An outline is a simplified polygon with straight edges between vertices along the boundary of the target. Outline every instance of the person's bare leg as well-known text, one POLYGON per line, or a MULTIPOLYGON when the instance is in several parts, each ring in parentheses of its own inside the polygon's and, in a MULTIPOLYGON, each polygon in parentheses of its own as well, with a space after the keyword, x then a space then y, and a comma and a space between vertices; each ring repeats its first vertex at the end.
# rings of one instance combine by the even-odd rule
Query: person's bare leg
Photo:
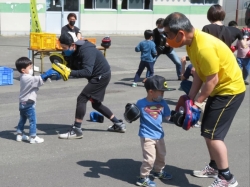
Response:
POLYGON ((206 142, 209 152, 211 159, 211 160, 215 160, 215 161, 217 165, 218 169, 223 169, 228 168, 228 159, 227 150, 226 146, 224 142, 220 140, 213 140, 205 138, 206 142))

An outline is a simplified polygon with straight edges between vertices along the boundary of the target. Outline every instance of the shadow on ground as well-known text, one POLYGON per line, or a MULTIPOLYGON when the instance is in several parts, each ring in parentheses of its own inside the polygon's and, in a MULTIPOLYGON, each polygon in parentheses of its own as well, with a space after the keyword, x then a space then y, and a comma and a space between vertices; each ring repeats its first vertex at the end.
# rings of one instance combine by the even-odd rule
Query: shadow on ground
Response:
MULTIPOLYGON (((65 133, 69 131, 72 126, 67 124, 37 124, 37 135, 57 135, 61 133, 65 133)), ((11 140, 15 140, 16 138, 16 128, 18 127, 14 127, 13 130, 9 130, 3 131, 0 132, 0 138, 2 138, 11 140)), ((101 132, 105 132, 108 130, 99 129, 95 129, 83 128, 82 126, 82 130, 84 131, 101 132)), ((25 125, 24 129, 25 133, 25 134, 29 135, 29 125, 25 125)))
MULTIPOLYGON (((90 170, 83 174, 85 177, 96 178, 100 178, 102 174, 103 175, 126 182, 130 184, 135 184, 140 170, 141 162, 137 161, 135 161, 132 159, 111 159, 106 162, 101 162, 97 161, 87 160, 77 162, 77 164, 84 167, 88 167, 89 169, 90 170)), ((173 175, 173 179, 171 180, 155 180, 155 182, 159 184, 161 182, 168 185, 178 186, 199 187, 199 186, 194 184, 190 184, 186 176, 187 175, 191 175, 192 171, 190 170, 179 168, 174 166, 166 165, 165 170, 173 175)), ((150 180, 153 180, 152 176, 150 180)))

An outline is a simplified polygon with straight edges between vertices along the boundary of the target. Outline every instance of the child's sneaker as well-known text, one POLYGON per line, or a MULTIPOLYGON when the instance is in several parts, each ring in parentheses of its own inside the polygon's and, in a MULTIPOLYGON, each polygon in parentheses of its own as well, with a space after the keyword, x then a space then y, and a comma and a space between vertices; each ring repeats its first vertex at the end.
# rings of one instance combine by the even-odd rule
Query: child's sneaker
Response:
POLYGON ((217 170, 213 168, 208 165, 202 170, 198 171, 193 171, 193 175, 197 177, 204 178, 210 177, 212 178, 216 178, 218 175, 218 170, 217 170))
POLYGON ((201 125, 197 123, 192 127, 199 128, 201 127, 201 125))
POLYGON ((31 144, 42 143, 44 142, 44 139, 43 138, 39 138, 37 135, 35 138, 32 138, 31 136, 30 141, 31 144))
POLYGON ((156 187, 156 186, 155 182, 151 181, 148 177, 144 178, 138 178, 137 183, 136 181, 136 185, 146 187, 156 187))
POLYGON ((164 171, 158 172, 154 172, 153 175, 154 178, 164 179, 168 179, 168 180, 172 179, 173 176, 170 174, 169 174, 163 170, 164 171))
POLYGON ((216 179, 209 187, 234 187, 238 186, 238 183, 234 177, 232 177, 232 179, 228 181, 223 178, 223 177, 219 175, 216 179))
POLYGON ((132 87, 137 87, 137 83, 133 82, 132 85, 132 87))
POLYGON ((23 141, 29 141, 29 136, 23 135, 25 134, 21 135, 19 133, 16 137, 16 141, 20 142, 23 141))

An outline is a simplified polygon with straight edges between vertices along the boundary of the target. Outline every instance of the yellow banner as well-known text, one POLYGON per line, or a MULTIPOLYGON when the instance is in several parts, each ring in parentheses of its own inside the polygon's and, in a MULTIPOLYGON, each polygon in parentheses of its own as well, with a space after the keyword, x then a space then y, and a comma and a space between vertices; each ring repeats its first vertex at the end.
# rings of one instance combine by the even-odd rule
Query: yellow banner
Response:
POLYGON ((30 4, 31 20, 31 32, 42 32, 38 16, 37 11, 36 4, 36 0, 30 0, 30 4))

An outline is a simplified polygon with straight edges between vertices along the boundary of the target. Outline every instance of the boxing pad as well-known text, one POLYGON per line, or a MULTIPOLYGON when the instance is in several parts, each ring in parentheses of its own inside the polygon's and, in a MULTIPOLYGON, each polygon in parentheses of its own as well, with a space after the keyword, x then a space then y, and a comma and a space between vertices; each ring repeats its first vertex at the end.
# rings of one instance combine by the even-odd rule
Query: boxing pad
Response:
POLYGON ((51 53, 49 58, 52 64, 53 63, 59 63, 63 64, 67 66, 68 64, 63 55, 59 53, 51 53))
POLYGON ((186 95, 182 95, 179 99, 176 106, 175 111, 175 112, 172 117, 175 124, 176 125, 183 128, 184 130, 188 130, 198 122, 200 115, 201 111, 197 108, 194 108, 193 105, 194 105, 192 100, 186 95))
POLYGON ((129 123, 133 123, 132 122, 137 120, 140 116, 140 111, 138 107, 137 108, 136 104, 127 103, 127 105, 125 107, 124 119, 129 123))
POLYGON ((194 108, 193 105, 194 105, 192 100, 186 100, 185 103, 185 116, 182 127, 185 130, 189 130, 189 128, 193 126, 198 122, 200 117, 201 111, 199 108, 194 108))
POLYGON ((67 81, 69 77, 71 70, 71 69, 67 67, 67 66, 60 63, 58 63, 54 62, 53 64, 52 62, 52 68, 59 73, 60 73, 60 74, 65 82, 66 81, 67 81))
POLYGON ((90 120, 94 122, 98 122, 103 123, 104 119, 104 116, 101 114, 97 112, 94 111, 90 113, 90 120))

